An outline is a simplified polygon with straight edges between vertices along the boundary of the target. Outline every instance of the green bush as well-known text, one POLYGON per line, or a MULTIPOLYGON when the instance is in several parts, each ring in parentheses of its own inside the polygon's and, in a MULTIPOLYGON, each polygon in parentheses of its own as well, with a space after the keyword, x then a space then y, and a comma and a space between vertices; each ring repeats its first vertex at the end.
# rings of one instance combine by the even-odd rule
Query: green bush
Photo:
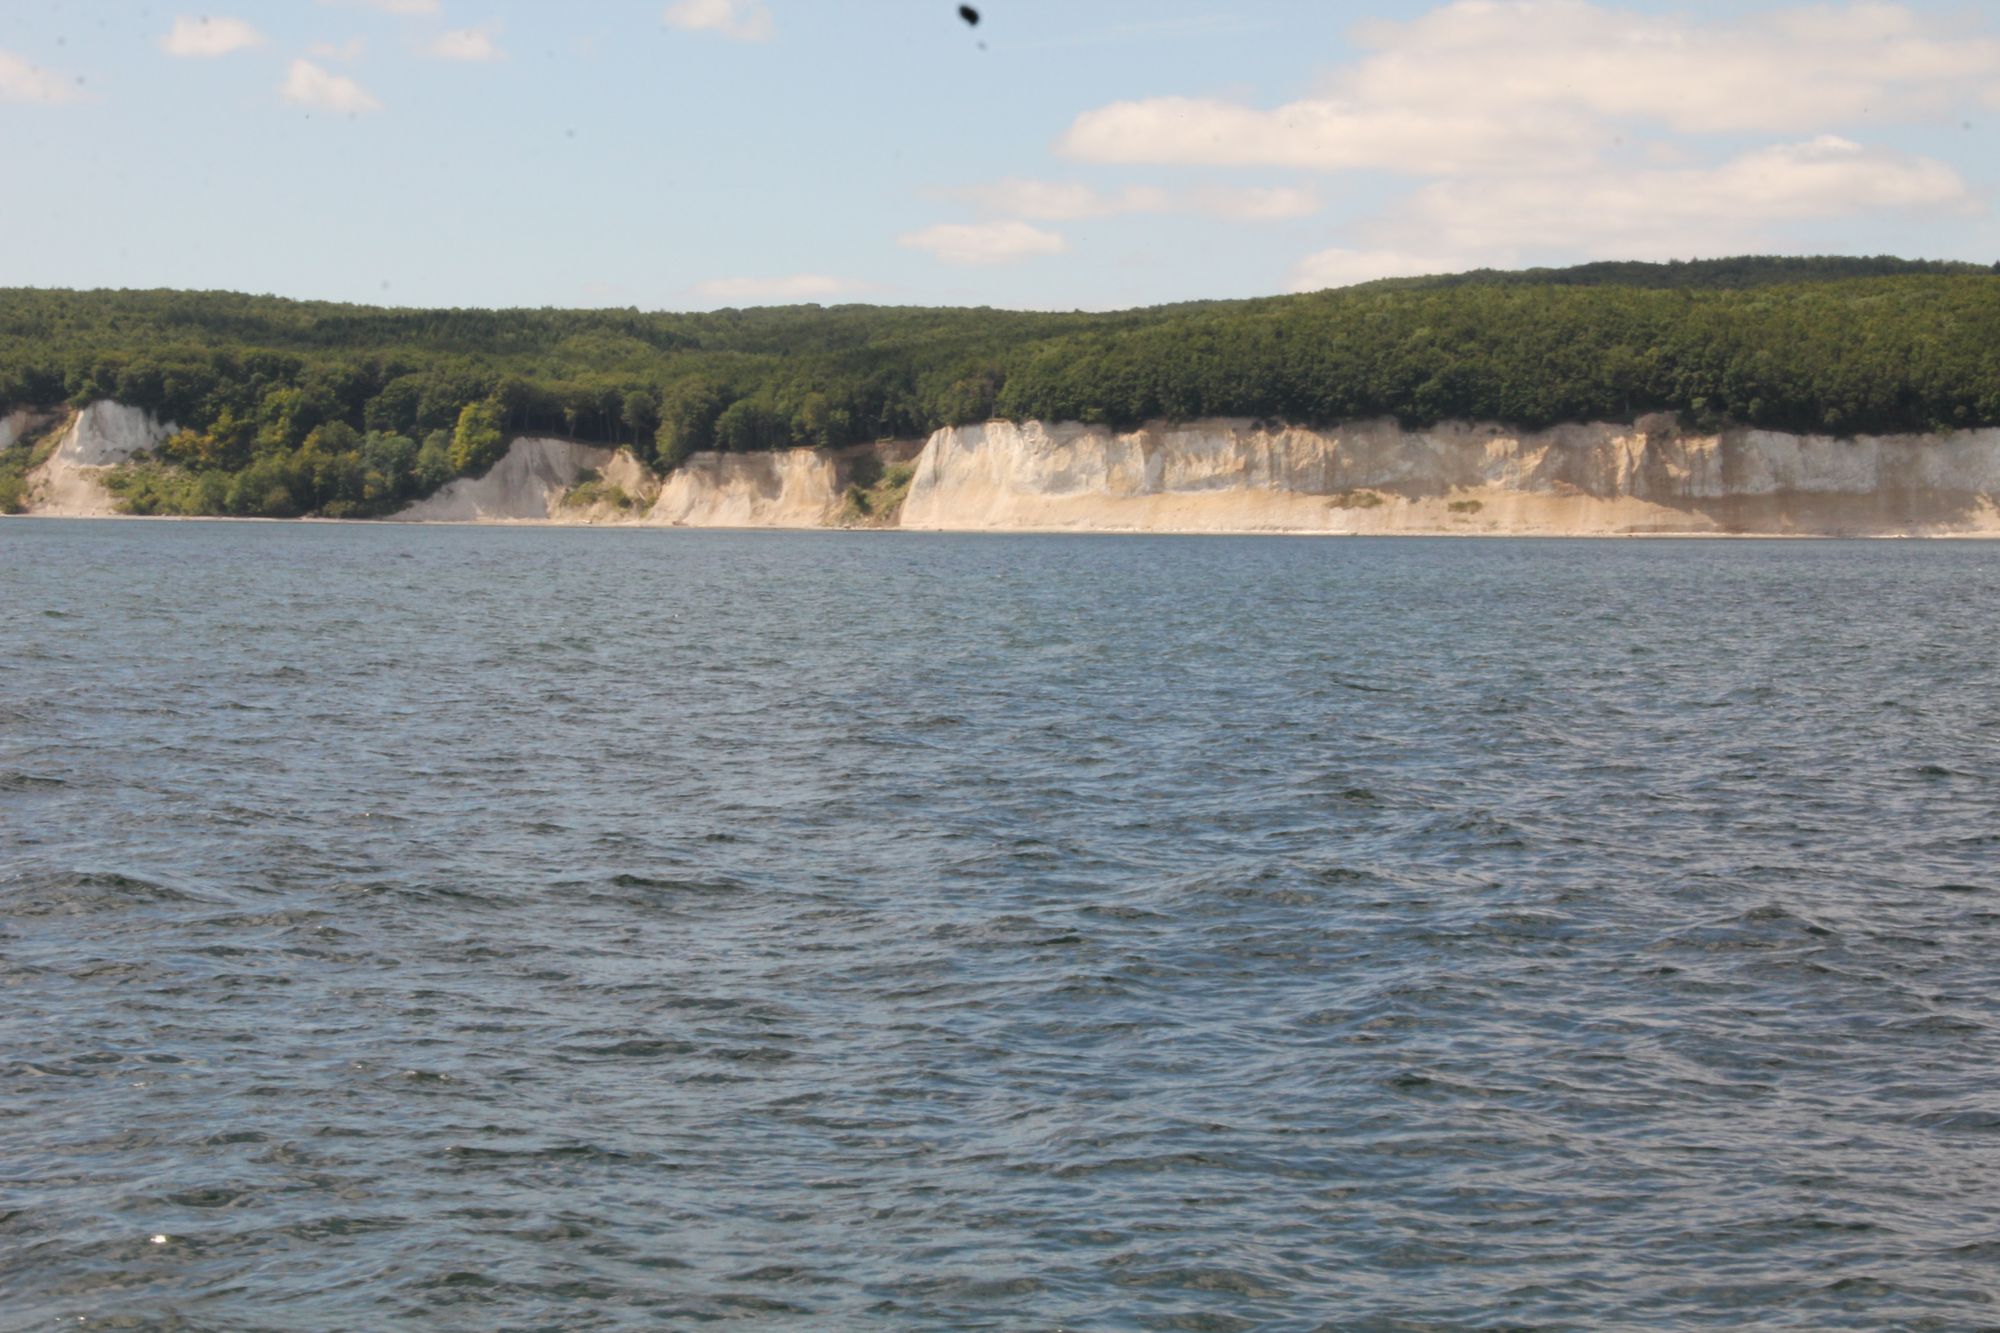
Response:
POLYGON ((864 457, 857 469, 857 480, 847 487, 842 507, 836 521, 844 526, 884 526, 894 521, 899 512, 915 474, 914 464, 898 463, 878 467, 873 457, 864 457))
POLYGON ((638 501, 619 486, 593 477, 580 482, 565 493, 562 504, 566 507, 586 508, 602 503, 625 511, 637 507, 638 501))

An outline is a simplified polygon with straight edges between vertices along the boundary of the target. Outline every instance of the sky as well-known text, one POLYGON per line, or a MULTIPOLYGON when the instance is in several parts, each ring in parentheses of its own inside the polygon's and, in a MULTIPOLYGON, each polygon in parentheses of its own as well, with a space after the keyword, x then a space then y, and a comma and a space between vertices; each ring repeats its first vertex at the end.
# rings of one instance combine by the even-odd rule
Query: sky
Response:
POLYGON ((985 0, 977 27, 932 0, 232 0, 211 9, 107 0, 0 0, 0 286, 221 289, 402 306, 616 306, 687 310, 807 301, 1099 309, 1310 290, 1386 276, 1620 258, 1836 253, 2000 261, 2000 6, 1948 3, 1786 5, 1567 0, 1329 3, 1181 0, 985 0))

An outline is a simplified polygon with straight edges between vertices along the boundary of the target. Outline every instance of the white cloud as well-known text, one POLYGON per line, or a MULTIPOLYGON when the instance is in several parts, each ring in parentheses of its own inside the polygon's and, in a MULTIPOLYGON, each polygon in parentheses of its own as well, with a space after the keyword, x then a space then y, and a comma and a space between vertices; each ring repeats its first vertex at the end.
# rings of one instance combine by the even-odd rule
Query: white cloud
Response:
POLYGON ((177 17, 169 33, 160 39, 159 45, 167 54, 179 57, 216 57, 263 44, 265 39, 253 26, 239 19, 204 15, 177 17))
POLYGON ((1618 121, 1652 122, 1682 133, 1797 133, 1865 123, 1936 119, 2000 81, 2000 40, 1953 19, 1919 15, 1901 6, 1867 3, 1772 12, 1729 23, 1647 14, 1571 0, 1457 0, 1410 22, 1364 24, 1356 38, 1371 54, 1334 75, 1326 92, 1268 110, 1216 98, 1163 97, 1116 103, 1083 113, 1058 140, 1058 150, 1075 159, 1112 163, 1291 167, 1321 170, 1372 168, 1418 175, 1546 171, 1584 165, 1613 137, 1618 121))
POLYGON ((1489 256, 1476 261, 1467 257, 1412 253, 1390 249, 1359 250, 1336 247, 1308 256, 1293 268, 1288 285, 1292 291, 1310 291, 1351 285, 1383 278, 1419 276, 1459 272, 1485 265, 1512 262, 1489 256))
POLYGON ((1390 213, 1359 228, 1376 246, 1334 247, 1308 256, 1291 270, 1290 289, 1305 291, 1377 279, 1597 258, 1654 259, 1712 257, 1751 251, 1796 249, 1783 236, 1785 226, 1876 211, 1971 212, 1980 205, 1965 179, 1939 161, 1868 149, 1834 135, 1746 152, 1714 168, 1608 170, 1569 177, 1442 181, 1420 189, 1390 213))
POLYGON ((1151 186, 1127 186, 1107 193, 1081 183, 1010 178, 953 192, 988 213, 1040 221, 1070 221, 1139 213, 1200 213, 1242 221, 1260 221, 1299 217, 1318 211, 1319 203, 1310 191, 1293 188, 1245 188, 1212 186, 1177 192, 1151 186))
MULTIPOLYGON (((1418 187, 1397 206, 1344 228, 1340 243, 1301 260, 1290 279, 1299 289, 1471 267, 1603 257, 1665 258, 1808 246, 1831 223, 1868 214, 1973 214, 1984 204, 1959 172, 1942 161, 1861 145, 1855 128, 1924 123, 1953 126, 1982 102, 2000 109, 2000 34, 1971 10, 1933 11, 1866 1, 1744 13, 1647 12, 1636 6, 1580 0, 1452 0, 1408 21, 1364 23, 1354 34, 1361 58, 1333 72, 1313 94, 1270 108, 1234 98, 1166 96, 1112 103, 1080 114, 1057 140, 1057 151, 1076 160, 1126 165, 1272 167, 1324 172, 1375 170, 1418 178, 1418 187), (1788 140, 1746 150, 1742 139, 1755 134, 1788 140)), ((1302 192, 1209 199, 1211 212, 1230 217, 1303 216, 1316 202, 1302 192)), ((1200 192, 1177 193, 1175 208, 1196 207, 1200 192)))
POLYGON ((1580 252, 1595 257, 1663 257, 1735 252, 1767 246, 1785 225, 1879 211, 1976 212, 1980 203, 1963 176, 1943 162, 1863 147, 1842 137, 1826 136, 1747 152, 1711 168, 1608 170, 1571 177, 1440 181, 1420 189, 1400 208, 1367 230, 1420 249, 1456 255, 1509 255, 1522 251, 1580 252))
POLYGON ((353 113, 382 110, 382 104, 352 79, 332 73, 304 59, 295 59, 290 65, 287 78, 279 91, 284 100, 299 105, 334 111, 353 113))
POLYGON ((1164 212, 1171 202, 1167 191, 1152 187, 1130 186, 1108 194, 1081 183, 1010 178, 989 184, 970 187, 956 193, 987 212, 1043 221, 1068 221, 1139 212, 1164 212))
POLYGON ((1293 187, 1241 188, 1210 186, 1188 191, 1184 197, 1190 210, 1237 221, 1278 221, 1308 216, 1320 211, 1320 201, 1311 190, 1293 187))
POLYGON ((441 11, 441 0, 318 0, 323 5, 366 8, 393 15, 406 16, 432 15, 441 11))
POLYGON ((1408 23, 1367 23, 1356 35, 1375 52, 1340 80, 1343 90, 1367 104, 1436 107, 1476 102, 1508 113, 1525 107, 1571 108, 1591 115, 1651 119, 1683 132, 1796 132, 1872 119, 1927 119, 2000 72, 2000 41, 1942 16, 1924 16, 1898 4, 1864 3, 1773 11, 1724 22, 1706 22, 1681 14, 1648 14, 1572 0, 1457 0, 1408 23))
POLYGON ((359 58, 365 52, 365 41, 361 38, 357 37, 340 44, 324 41, 317 42, 308 47, 307 54, 319 59, 329 59, 350 62, 359 58))
POLYGON ((1572 115, 1505 115, 1476 104, 1442 108, 1374 106, 1347 99, 1306 99, 1266 111, 1213 99, 1165 97, 1116 103, 1080 115, 1056 145, 1061 154, 1079 160, 1117 164, 1265 166, 1315 170, 1378 169, 1416 173, 1570 165, 1586 161, 1598 138, 1572 115))
POLYGON ((429 54, 441 59, 466 62, 491 62, 505 59, 505 53, 501 51, 494 39, 496 30, 489 26, 447 31, 435 39, 428 48, 429 54))
POLYGON ((769 39, 773 32, 772 16, 766 6, 753 0, 679 0, 664 11, 662 19, 667 26, 689 31, 712 32, 730 39, 755 42, 769 39))
POLYGON ((709 280, 695 285, 689 291, 701 299, 730 304, 815 301, 824 298, 850 294, 866 289, 865 285, 848 279, 820 274, 798 274, 776 278, 735 277, 709 280))
POLYGON ((10 52, 0 48, 0 102, 29 103, 51 105, 79 101, 81 94, 74 80, 52 71, 35 66, 10 52))
POLYGON ((1063 236, 1017 220, 975 224, 942 224, 900 236, 897 242, 904 246, 928 251, 944 262, 957 265, 991 265, 1011 262, 1032 256, 1057 254, 1068 250, 1063 236))

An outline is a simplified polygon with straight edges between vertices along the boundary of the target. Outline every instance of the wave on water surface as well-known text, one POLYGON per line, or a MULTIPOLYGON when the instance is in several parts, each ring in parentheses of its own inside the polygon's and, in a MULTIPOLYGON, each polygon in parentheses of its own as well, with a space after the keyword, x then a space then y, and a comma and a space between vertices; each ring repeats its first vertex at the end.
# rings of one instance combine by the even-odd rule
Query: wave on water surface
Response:
POLYGON ((1978 545, 1379 542, 790 534, 52 522, 0 525, 14 619, 0 642, 0 1106, 0 1326, 647 1328, 733 1318, 775 1328, 1972 1327, 1992 1323, 2000 919, 1993 859, 2000 553, 1978 545))

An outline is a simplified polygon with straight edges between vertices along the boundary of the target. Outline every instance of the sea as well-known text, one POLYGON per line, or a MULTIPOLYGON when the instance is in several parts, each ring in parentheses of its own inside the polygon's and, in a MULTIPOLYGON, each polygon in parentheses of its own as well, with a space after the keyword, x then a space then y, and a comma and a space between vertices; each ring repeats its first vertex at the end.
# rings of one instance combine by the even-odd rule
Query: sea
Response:
POLYGON ((0 1329, 569 1330, 691 1328, 1022 1330, 1959 1329, 2000 1326, 2000 544, 1935 541, 1321 539, 13 520, 0 522, 0 1329))

